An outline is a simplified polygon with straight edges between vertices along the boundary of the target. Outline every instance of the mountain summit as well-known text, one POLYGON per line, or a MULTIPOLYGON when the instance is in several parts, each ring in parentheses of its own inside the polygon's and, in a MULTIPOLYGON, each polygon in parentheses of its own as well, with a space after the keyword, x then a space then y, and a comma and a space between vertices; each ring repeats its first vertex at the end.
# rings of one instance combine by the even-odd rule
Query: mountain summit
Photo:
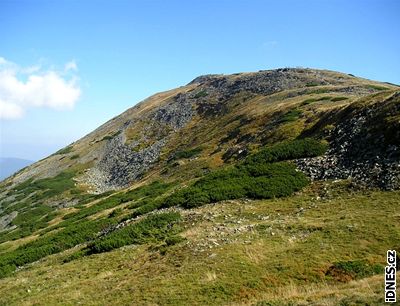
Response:
MULTIPOLYGON (((156 291, 135 292, 131 294, 152 304, 177 304, 166 295, 169 276, 154 270, 157 265, 172 275, 170 282, 181 289, 185 298, 174 292, 177 303, 214 304, 261 300, 270 287, 281 287, 291 278, 297 286, 311 286, 323 280, 335 284, 370 277, 378 289, 376 273, 380 268, 383 254, 395 244, 400 245, 399 235, 391 240, 374 220, 381 217, 372 200, 364 197, 364 191, 374 192, 371 197, 381 201, 382 209, 393 210, 392 204, 399 200, 400 172, 400 86, 373 81, 334 71, 299 68, 285 68, 227 75, 203 75, 181 87, 153 95, 107 122, 86 136, 48 157, 27 167, 0 183, 0 254, 4 255, 0 260, 0 288, 11 288, 13 281, 21 275, 32 277, 34 287, 43 281, 44 265, 67 275, 64 280, 76 285, 81 282, 64 271, 77 268, 80 262, 91 269, 103 260, 109 262, 111 271, 102 271, 100 284, 113 287, 110 298, 117 293, 113 277, 120 281, 128 279, 130 273, 139 279, 143 275, 150 277, 156 291), (299 269, 295 258, 284 262, 280 254, 292 251, 310 261, 309 266, 299 269), (23 271, 14 271, 40 259, 46 261, 23 271), (383 233, 381 238, 370 238, 363 230, 383 233), (353 241, 364 239, 363 246, 355 247, 353 241), (120 248, 127 245, 140 246, 137 250, 120 248), (322 255, 306 253, 316 247, 322 255), (129 263, 130 252, 135 255, 135 263, 129 263), (114 249, 115 263, 108 253, 114 249), (365 225, 359 217, 365 212, 365 225), (329 244, 333 252, 324 251, 329 244), (202 297, 211 294, 210 301, 202 297)), ((148 291, 147 284, 135 282, 136 286, 148 291)), ((0 303, 12 301, 12 297, 5 297, 0 303)), ((46 287, 43 292, 54 292, 54 288, 46 287)), ((314 292, 324 292, 322 288, 313 288, 314 292)), ((130 300, 123 294, 121 302, 130 300)))

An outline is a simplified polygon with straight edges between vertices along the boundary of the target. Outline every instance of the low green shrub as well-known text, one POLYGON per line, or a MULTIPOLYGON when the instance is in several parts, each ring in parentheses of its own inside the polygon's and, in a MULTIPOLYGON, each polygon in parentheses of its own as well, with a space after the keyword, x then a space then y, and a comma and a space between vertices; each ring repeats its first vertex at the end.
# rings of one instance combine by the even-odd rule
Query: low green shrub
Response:
POLYGON ((335 102, 345 100, 349 98, 341 96, 339 97, 324 96, 322 97, 316 98, 312 98, 304 100, 300 105, 302 106, 311 104, 315 102, 324 101, 331 100, 329 101, 335 102))
POLYGON ((342 281, 347 281, 351 279, 358 279, 368 277, 377 274, 383 273, 384 269, 383 265, 379 264, 372 264, 365 260, 355 260, 351 261, 342 261, 334 263, 328 270, 325 274, 342 281))
POLYGON ((173 160, 181 159, 186 158, 190 158, 195 156, 201 153, 203 149, 200 147, 196 147, 198 148, 188 149, 190 150, 179 151, 175 153, 172 159, 173 160))
MULTIPOLYGON (((0 233, 0 243, 7 241, 16 240, 30 235, 40 229, 42 229, 48 226, 48 222, 55 218, 57 213, 54 209, 44 205, 40 205, 36 207, 25 207, 25 209, 21 209, 16 217, 12 220, 11 224, 18 227, 8 232, 7 231, 0 233)), ((25 205, 27 204, 23 203, 25 205)))
POLYGON ((175 192, 164 200, 161 207, 181 206, 185 208, 191 208, 223 200, 235 199, 248 197, 249 198, 258 199, 288 196, 294 192, 299 190, 308 184, 308 180, 304 174, 296 170, 295 165, 283 161, 299 158, 316 156, 324 153, 328 146, 313 139, 303 139, 289 142, 284 142, 261 150, 257 153, 249 156, 240 164, 215 171, 205 176, 190 186, 175 192))
POLYGON ((313 157, 318 156, 324 154, 328 147, 326 143, 322 143, 314 139, 310 138, 306 138, 297 140, 284 142, 262 149, 257 153, 249 156, 245 161, 245 164, 256 164, 269 163, 300 158, 313 157))
POLYGON ((83 257, 87 255, 87 252, 84 250, 80 250, 76 252, 75 252, 72 254, 65 257, 62 261, 63 263, 67 263, 72 261, 83 257))
MULTIPOLYGON (((112 208, 124 203, 147 198, 149 197, 154 198, 166 192, 174 184, 170 183, 164 183, 156 181, 147 185, 125 192, 120 192, 115 194, 88 207, 83 208, 79 211, 68 214, 63 217, 64 220, 71 220, 76 221, 94 214, 103 210, 112 208)), ((141 205, 141 203, 133 203, 131 207, 132 208, 138 205, 141 205)))
POLYGON ((197 99, 199 98, 208 96, 208 94, 206 90, 202 90, 198 92, 194 95, 195 100, 196 99, 197 99))
POLYGON ((117 131, 111 135, 107 135, 105 136, 100 140, 96 142, 107 140, 110 140, 119 135, 121 132, 119 129, 118 131, 117 131))
POLYGON ((0 259, 0 278, 10 275, 18 266, 22 266, 28 263, 31 263, 49 255, 55 254, 75 246, 81 243, 94 239, 99 231, 100 231, 114 223, 109 220, 98 220, 94 221, 87 221, 71 225, 55 233, 51 233, 45 236, 40 237, 33 241, 23 245, 14 250, 3 255, 0 259))
POLYGON ((283 115, 280 119, 279 117, 278 123, 284 123, 296 121, 299 118, 302 113, 302 111, 297 109, 293 109, 283 115))
POLYGON ((239 169, 229 169, 225 171, 221 171, 209 177, 207 176, 201 179, 191 186, 176 192, 164 201, 163 206, 167 207, 179 205, 185 208, 191 208, 200 206, 209 203, 232 199, 245 198, 245 197, 257 199, 287 196, 307 185, 308 181, 303 173, 296 171, 296 167, 289 163, 283 162, 268 165, 269 167, 263 166, 262 169, 257 169, 253 163, 248 170, 246 165, 241 165, 239 169))
POLYGON ((165 240, 165 244, 168 246, 172 246, 178 244, 183 241, 185 241, 185 238, 182 237, 178 235, 174 235, 174 236, 167 237, 165 240))
POLYGON ((36 223, 39 219, 43 218, 46 214, 51 212, 54 210, 53 209, 49 207, 44 205, 41 205, 37 207, 29 210, 23 213, 18 214, 14 220, 12 222, 13 225, 22 226, 20 225, 25 225, 28 223, 36 223))
POLYGON ((163 199, 150 199, 152 200, 145 201, 142 205, 135 209, 135 211, 131 214, 129 218, 134 218, 145 214, 160 208, 163 206, 163 199))
POLYGON ((59 150, 52 155, 62 155, 67 154, 73 151, 73 146, 71 145, 68 146, 59 150))
POLYGON ((104 237, 98 238, 87 245, 88 254, 93 254, 111 251, 112 250, 126 245, 135 244, 141 244, 151 242, 162 241, 167 237, 177 233, 171 226, 181 220, 181 217, 179 213, 171 213, 162 213, 149 216, 131 225, 129 225, 113 232, 104 237))
POLYGON ((384 86, 369 84, 370 85, 365 86, 369 89, 381 91, 384 90, 388 90, 388 88, 384 86))
POLYGON ((109 215, 109 218, 114 218, 122 214, 123 213, 123 209, 121 208, 116 208, 118 209, 114 209, 109 215))
POLYGON ((345 100, 349 99, 346 97, 334 97, 330 100, 333 102, 336 102, 345 100))
POLYGON ((54 196, 62 193, 69 189, 73 189, 75 186, 73 179, 75 172, 71 171, 66 171, 60 173, 54 177, 35 180, 29 179, 15 187, 15 192, 23 194, 25 197, 34 192, 37 193, 32 197, 35 201, 54 196))

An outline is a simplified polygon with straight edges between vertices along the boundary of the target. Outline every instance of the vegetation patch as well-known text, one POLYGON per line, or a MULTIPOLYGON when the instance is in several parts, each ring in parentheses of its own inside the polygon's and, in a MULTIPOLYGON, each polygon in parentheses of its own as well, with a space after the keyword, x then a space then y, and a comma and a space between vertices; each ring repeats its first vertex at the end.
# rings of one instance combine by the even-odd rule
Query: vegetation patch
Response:
POLYGON ((331 98, 332 103, 333 102, 336 102, 346 100, 349 98, 345 97, 339 96, 341 97, 335 97, 331 98))
POLYGON ((386 90, 388 90, 388 88, 384 86, 375 85, 371 84, 367 85, 366 87, 369 89, 381 91, 386 90))
POLYGON ((330 266, 326 273, 326 275, 331 277, 338 281, 343 282, 347 282, 351 280, 363 278, 371 276, 377 274, 383 273, 384 267, 380 264, 372 264, 364 260, 355 260, 353 261, 343 261, 337 262, 330 266))
POLYGON ((35 200, 39 200, 45 198, 51 197, 62 193, 69 189, 73 189, 75 186, 73 179, 75 172, 71 171, 66 171, 58 174, 57 176, 49 178, 41 179, 34 181, 31 179, 28 180, 15 187, 15 191, 23 194, 26 196, 34 192, 39 192, 36 196, 35 200))
POLYGON ((147 199, 143 201, 141 201, 135 210, 131 215, 129 218, 134 218, 145 214, 155 210, 163 207, 164 205, 164 199, 147 199))
POLYGON ((126 245, 135 244, 142 244, 151 242, 164 241, 167 237, 172 236, 177 233, 179 227, 174 227, 173 225, 180 221, 181 217, 179 213, 169 212, 171 213, 162 213, 149 216, 131 225, 124 227, 121 229, 113 232, 104 237, 95 240, 87 246, 87 254, 91 254, 107 252, 126 245))
POLYGON ((118 206, 118 205, 136 200, 143 199, 147 197, 156 197, 164 192, 174 184, 168 183, 163 183, 156 181, 148 185, 141 187, 125 192, 118 193, 100 201, 97 203, 88 207, 86 207, 76 212, 68 214, 63 217, 64 220, 75 221, 82 219, 95 214, 95 213, 118 206))
POLYGON ((278 144, 261 149, 258 153, 248 156, 244 162, 245 164, 260 163, 269 163, 282 161, 301 158, 312 157, 318 156, 324 154, 328 147, 327 143, 323 143, 311 138, 304 138, 304 139, 282 142, 278 144))
POLYGON ((326 101, 330 100, 332 102, 336 102, 346 100, 349 98, 342 96, 335 97, 327 96, 322 96, 324 97, 314 98, 310 98, 303 101, 300 105, 303 106, 308 105, 313 103, 322 101, 326 101))
MULTIPOLYGON (((119 135, 122 132, 119 130, 117 131, 111 135, 107 135, 103 137, 100 141, 101 143, 101 141, 110 140, 119 135)), ((99 142, 98 140, 97 142, 99 142)))
POLYGON ((297 109, 293 109, 286 113, 281 117, 279 118, 278 123, 282 123, 291 122, 298 120, 300 116, 302 113, 302 111, 297 109))
POLYGON ((172 159, 173 160, 181 159, 186 158, 190 158, 198 155, 202 152, 203 148, 201 147, 197 147, 195 148, 181 151, 177 151, 174 155, 172 159))
POLYGON ((75 246, 81 243, 94 239, 99 231, 107 227, 113 223, 108 220, 98 220, 96 221, 92 221, 82 222, 78 224, 71 225, 58 232, 41 237, 33 241, 19 247, 15 250, 2 255, 0 259, 0 278, 10 275, 16 268, 36 261, 49 255, 55 254, 75 246))
POLYGON ((59 150, 52 155, 62 155, 67 154, 73 151, 73 146, 71 145, 69 146, 68 146, 59 150))
POLYGON ((208 94, 206 90, 202 90, 198 92, 194 95, 195 100, 196 99, 197 99, 199 98, 208 96, 208 94))
POLYGON ((312 139, 304 139, 279 144, 271 147, 266 148, 257 153, 250 156, 241 163, 235 166, 213 172, 205 176, 189 187, 176 192, 165 199, 164 203, 156 202, 149 203, 147 208, 169 207, 177 205, 187 208, 191 208, 214 202, 223 200, 243 198, 246 197, 256 199, 280 197, 289 195, 307 185, 308 181, 306 177, 303 173, 296 171, 295 165, 283 161, 296 158, 317 156, 324 153, 327 147, 326 145, 312 139))
POLYGON ((75 154, 69 158, 72 160, 76 159, 80 157, 79 154, 75 154))
POLYGON ((245 197, 257 199, 287 196, 307 185, 308 181, 304 174, 297 172, 294 165, 287 163, 277 163, 259 167, 254 165, 238 167, 218 171, 201 179, 192 186, 177 192, 167 198, 164 205, 168 207, 170 206, 179 205, 185 208, 191 208, 214 202, 230 199, 246 198, 245 197))

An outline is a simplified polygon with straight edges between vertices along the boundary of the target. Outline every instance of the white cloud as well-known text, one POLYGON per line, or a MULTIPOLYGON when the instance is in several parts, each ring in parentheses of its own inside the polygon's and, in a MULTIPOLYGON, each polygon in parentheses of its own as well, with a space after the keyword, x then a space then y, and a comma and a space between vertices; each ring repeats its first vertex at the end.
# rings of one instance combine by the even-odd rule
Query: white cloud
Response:
MULTIPOLYGON (((44 71, 41 67, 36 65, 24 68, 19 66, 0 57, 0 119, 17 119, 22 117, 27 109, 35 107, 46 107, 58 110, 72 109, 81 95, 81 91, 77 83, 77 76, 73 75, 68 77, 52 69, 44 71), (22 80, 21 76, 25 77, 22 80)), ((65 71, 76 71, 77 67, 76 62, 72 61, 65 65, 65 71)))
POLYGON ((31 66, 21 69, 21 73, 25 74, 29 74, 28 75, 33 73, 38 72, 40 71, 41 67, 40 65, 35 65, 31 66))
POLYGON ((0 119, 18 119, 22 117, 23 115, 23 109, 19 106, 15 104, 11 103, 3 102, 5 101, 0 100, 0 119))
POLYGON ((78 70, 76 62, 73 60, 65 64, 65 71, 76 71, 78 70))
POLYGON ((279 45, 279 42, 275 40, 269 40, 271 41, 267 41, 262 44, 262 48, 265 50, 269 50, 275 48, 279 45))

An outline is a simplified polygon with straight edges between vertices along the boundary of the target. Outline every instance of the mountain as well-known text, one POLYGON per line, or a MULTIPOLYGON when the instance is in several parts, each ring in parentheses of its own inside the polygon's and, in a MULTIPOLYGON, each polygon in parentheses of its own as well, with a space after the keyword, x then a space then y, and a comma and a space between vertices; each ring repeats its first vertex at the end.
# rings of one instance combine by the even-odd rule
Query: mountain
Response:
POLYGON ((6 178, 14 173, 31 164, 35 162, 33 161, 24 159, 14 158, 0 158, 0 180, 2 180, 6 178))
POLYGON ((37 303, 130 304, 195 305, 279 305, 291 303, 297 305, 330 305, 360 303, 378 304, 383 302, 381 278, 387 249, 398 249, 400 238, 397 207, 400 200, 400 86, 368 80, 333 71, 298 68, 285 68, 248 73, 200 76, 184 86, 154 95, 107 122, 91 133, 50 156, 27 167, 0 183, 0 304, 37 303))

